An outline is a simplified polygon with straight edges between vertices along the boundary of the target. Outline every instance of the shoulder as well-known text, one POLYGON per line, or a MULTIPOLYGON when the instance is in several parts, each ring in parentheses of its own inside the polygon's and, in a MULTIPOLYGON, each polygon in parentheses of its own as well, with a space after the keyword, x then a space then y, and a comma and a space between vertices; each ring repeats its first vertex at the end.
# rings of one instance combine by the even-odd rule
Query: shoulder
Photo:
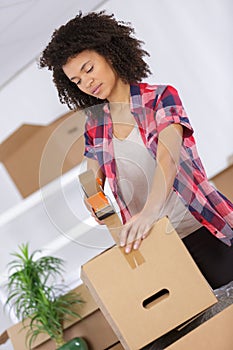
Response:
POLYGON ((143 93, 147 94, 152 93, 157 96, 161 96, 166 94, 167 95, 177 95, 178 93, 177 89, 173 86, 172 85, 152 84, 154 85, 148 84, 143 84, 142 89, 143 93))
POLYGON ((172 85, 158 84, 151 84, 143 82, 141 83, 139 83, 131 85, 131 95, 142 95, 140 96, 149 95, 160 96, 165 94, 177 95, 178 93, 177 89, 173 86, 172 85))
POLYGON ((131 86, 131 95, 134 96, 141 96, 142 102, 143 105, 147 107, 154 108, 157 103, 162 101, 165 103, 175 104, 179 104, 181 103, 179 97, 179 95, 177 89, 173 86, 172 85, 152 84, 146 83, 142 82, 144 83, 139 83, 131 86))

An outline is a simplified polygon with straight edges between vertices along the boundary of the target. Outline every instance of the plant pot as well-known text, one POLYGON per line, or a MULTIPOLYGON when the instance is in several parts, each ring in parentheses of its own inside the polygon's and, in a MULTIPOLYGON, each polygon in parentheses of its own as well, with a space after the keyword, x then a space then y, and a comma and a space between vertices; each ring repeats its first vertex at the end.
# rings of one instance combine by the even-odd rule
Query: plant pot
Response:
POLYGON ((86 341, 82 338, 77 337, 75 338, 74 338, 69 341, 57 349, 58 350, 88 350, 88 347, 86 341))

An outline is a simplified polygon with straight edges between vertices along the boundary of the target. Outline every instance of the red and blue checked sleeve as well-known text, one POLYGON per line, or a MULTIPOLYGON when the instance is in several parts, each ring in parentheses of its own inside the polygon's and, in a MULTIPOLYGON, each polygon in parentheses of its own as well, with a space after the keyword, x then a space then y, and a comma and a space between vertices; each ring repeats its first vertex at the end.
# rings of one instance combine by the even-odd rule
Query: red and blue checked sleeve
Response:
POLYGON ((157 128, 158 134, 165 128, 169 125, 175 123, 181 124, 184 128, 184 137, 188 137, 192 135, 193 129, 190 123, 186 113, 184 109, 180 98, 177 91, 174 87, 168 85, 161 94, 156 104, 155 109, 155 117, 157 128))
POLYGON ((96 155, 95 148, 93 142, 93 135, 95 127, 91 126, 89 122, 86 122, 85 129, 84 137, 85 139, 85 145, 84 156, 89 158, 91 159, 98 160, 97 157, 97 153, 96 155))

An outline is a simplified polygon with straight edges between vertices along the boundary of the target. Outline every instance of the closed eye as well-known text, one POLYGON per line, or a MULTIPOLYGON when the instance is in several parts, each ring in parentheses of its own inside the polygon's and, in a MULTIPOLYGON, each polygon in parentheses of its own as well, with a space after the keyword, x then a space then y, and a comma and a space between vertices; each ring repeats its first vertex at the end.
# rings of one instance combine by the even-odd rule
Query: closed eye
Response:
MULTIPOLYGON (((92 66, 86 71, 86 75, 87 74, 93 71, 94 66, 92 66)), ((81 83, 81 79, 80 79, 76 82, 75 83, 76 85, 80 85, 81 83)))
POLYGON ((87 73, 91 72, 92 71, 94 66, 91 66, 87 71, 87 73))

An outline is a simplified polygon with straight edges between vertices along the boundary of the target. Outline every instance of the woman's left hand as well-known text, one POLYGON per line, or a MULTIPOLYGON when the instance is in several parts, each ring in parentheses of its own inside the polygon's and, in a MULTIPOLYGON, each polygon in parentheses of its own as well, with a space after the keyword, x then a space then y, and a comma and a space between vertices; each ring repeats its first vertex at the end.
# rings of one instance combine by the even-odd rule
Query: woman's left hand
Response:
POLYGON ((134 215, 123 227, 120 234, 120 246, 126 248, 124 248, 126 253, 131 253, 129 252, 133 249, 137 249, 140 247, 142 240, 146 238, 149 234, 149 232, 156 220, 154 215, 151 215, 142 211, 138 214, 134 215))

